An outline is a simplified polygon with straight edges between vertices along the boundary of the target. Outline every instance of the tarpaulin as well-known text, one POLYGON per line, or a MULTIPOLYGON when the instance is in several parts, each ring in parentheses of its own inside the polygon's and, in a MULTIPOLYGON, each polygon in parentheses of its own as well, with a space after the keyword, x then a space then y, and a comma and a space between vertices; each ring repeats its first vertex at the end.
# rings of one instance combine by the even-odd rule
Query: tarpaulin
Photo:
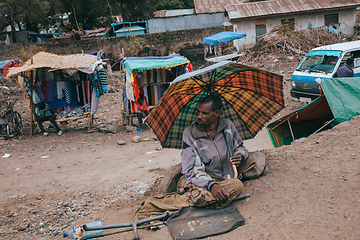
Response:
POLYGON ((128 57, 122 60, 121 63, 126 71, 128 73, 131 75, 133 70, 137 69, 138 70, 142 71, 143 70, 149 70, 159 68, 166 68, 168 69, 177 66, 185 64, 190 62, 189 60, 182 56, 177 54, 172 54, 172 55, 164 57, 128 57))
POLYGON ((223 43, 227 43, 229 41, 239 39, 245 37, 246 37, 246 33, 238 32, 221 32, 211 36, 203 38, 203 42, 206 44, 213 45, 215 45, 221 42, 223 43))

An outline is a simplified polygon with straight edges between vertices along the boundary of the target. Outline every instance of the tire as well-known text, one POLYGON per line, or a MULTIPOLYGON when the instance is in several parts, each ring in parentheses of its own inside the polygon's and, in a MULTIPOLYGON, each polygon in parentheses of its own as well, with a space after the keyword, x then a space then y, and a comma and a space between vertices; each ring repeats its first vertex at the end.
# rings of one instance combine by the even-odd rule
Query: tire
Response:
POLYGON ((13 113, 13 117, 9 122, 8 124, 9 128, 9 135, 17 135, 21 132, 23 127, 22 123, 22 119, 19 113, 15 111, 13 113))

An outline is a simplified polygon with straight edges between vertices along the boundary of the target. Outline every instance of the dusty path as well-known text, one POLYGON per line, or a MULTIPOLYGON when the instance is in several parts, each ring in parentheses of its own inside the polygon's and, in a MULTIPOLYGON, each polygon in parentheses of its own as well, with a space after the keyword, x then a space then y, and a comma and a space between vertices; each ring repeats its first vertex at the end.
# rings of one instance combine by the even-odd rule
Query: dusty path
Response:
MULTIPOLYGON (((115 133, 87 132, 86 122, 75 122, 65 127, 64 136, 57 136, 54 132, 46 138, 38 134, 31 138, 25 134, 11 140, 0 140, 0 157, 7 153, 13 154, 8 158, 0 158, 0 227, 0 239, 62 239, 61 234, 72 226, 98 220, 106 224, 113 224, 133 221, 134 213, 141 203, 151 192, 142 193, 160 179, 168 168, 180 162, 180 150, 170 149, 162 149, 149 130, 138 134, 143 141, 136 143, 131 142, 134 135, 124 130, 115 133), (127 145, 118 145, 119 140, 125 140, 127 145)), ((229 233, 208 239, 360 239, 358 228, 360 220, 359 158, 360 154, 360 117, 330 130, 317 134, 288 146, 273 149, 266 131, 261 131, 254 139, 245 141, 245 145, 250 151, 261 150, 266 154, 270 173, 262 178, 245 182, 245 193, 251 194, 250 199, 235 203, 246 221, 245 225, 229 233)), ((96 124, 109 123, 119 118, 119 93, 112 93, 103 98, 96 124)), ((140 231, 140 239, 171 239, 168 229, 164 227, 157 231, 140 231)), ((276 118, 294 110, 304 104, 294 102, 286 95, 286 107, 276 118)), ((132 233, 122 233, 101 239, 132 239, 132 233)), ((20 101, 16 108, 26 120, 24 104, 20 101)))

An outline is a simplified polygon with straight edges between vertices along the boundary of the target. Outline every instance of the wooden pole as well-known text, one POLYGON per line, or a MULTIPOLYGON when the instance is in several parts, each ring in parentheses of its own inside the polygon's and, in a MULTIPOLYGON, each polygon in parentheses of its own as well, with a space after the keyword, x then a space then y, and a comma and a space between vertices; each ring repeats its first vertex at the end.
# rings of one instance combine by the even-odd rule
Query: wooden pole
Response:
MULTIPOLYGON (((32 97, 30 97, 30 106, 29 110, 30 124, 30 136, 33 136, 34 134, 34 104, 32 100, 32 97)), ((35 80, 34 71, 36 70, 32 70, 31 72, 31 76, 30 87, 32 90, 34 86, 34 78, 35 80)))

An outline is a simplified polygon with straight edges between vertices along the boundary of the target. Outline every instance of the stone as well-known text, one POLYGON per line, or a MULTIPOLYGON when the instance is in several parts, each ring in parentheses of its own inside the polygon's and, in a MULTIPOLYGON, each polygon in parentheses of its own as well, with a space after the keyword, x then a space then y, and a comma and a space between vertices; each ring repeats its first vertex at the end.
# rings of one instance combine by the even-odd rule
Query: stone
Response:
POLYGON ((137 130, 137 127, 126 125, 125 129, 126 127, 126 131, 131 132, 133 132, 137 130))
POLYGON ((114 133, 118 132, 117 131, 115 127, 113 125, 109 124, 105 126, 107 127, 106 128, 107 132, 114 133))
POLYGON ((140 136, 134 136, 133 138, 133 142, 136 143, 141 142, 141 140, 140 136))
POLYGON ((118 140, 117 144, 118 142, 118 145, 125 145, 126 143, 126 141, 122 140, 118 140))

